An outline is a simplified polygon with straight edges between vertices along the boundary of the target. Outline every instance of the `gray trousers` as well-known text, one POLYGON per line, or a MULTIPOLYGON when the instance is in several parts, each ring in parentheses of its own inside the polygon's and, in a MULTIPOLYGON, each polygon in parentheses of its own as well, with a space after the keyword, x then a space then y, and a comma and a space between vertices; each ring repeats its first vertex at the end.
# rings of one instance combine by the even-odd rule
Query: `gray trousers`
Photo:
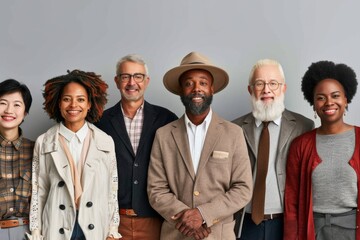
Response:
POLYGON ((339 214, 332 214, 314 213, 314 222, 315 228, 316 240, 355 240, 356 232, 356 209, 351 210, 351 211, 339 214))
POLYGON ((10 228, 0 229, 0 239, 3 240, 24 240, 28 239, 25 237, 25 232, 30 232, 29 230, 29 226, 27 225, 21 225, 23 226, 19 226, 10 228))

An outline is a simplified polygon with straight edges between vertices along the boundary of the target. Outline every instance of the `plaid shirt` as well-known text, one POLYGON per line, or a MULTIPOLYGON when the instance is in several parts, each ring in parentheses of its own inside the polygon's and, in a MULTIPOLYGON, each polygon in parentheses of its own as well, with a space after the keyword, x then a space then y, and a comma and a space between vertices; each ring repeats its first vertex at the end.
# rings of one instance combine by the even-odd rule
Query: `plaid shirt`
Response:
POLYGON ((29 206, 31 194, 31 171, 34 142, 23 137, 20 130, 20 137, 13 141, 9 141, 0 135, 0 219, 2 220, 13 216, 18 217, 29 217, 29 206))
POLYGON ((135 154, 136 155, 139 144, 140 139, 143 125, 143 121, 144 115, 143 111, 144 103, 139 107, 133 119, 130 118, 126 116, 125 115, 122 106, 121 109, 123 113, 124 119, 124 120, 127 132, 135 154))

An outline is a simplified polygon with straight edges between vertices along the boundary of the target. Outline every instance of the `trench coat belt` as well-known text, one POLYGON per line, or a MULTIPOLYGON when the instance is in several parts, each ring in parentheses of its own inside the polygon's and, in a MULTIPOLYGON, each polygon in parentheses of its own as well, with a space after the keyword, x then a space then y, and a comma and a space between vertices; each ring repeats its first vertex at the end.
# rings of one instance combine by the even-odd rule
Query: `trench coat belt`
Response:
POLYGON ((19 218, 15 219, 1 220, 0 221, 0 228, 2 229, 15 227, 24 225, 28 225, 29 223, 29 219, 27 218, 19 218))
POLYGON ((126 209, 120 208, 120 215, 124 215, 133 217, 137 216, 137 215, 133 209, 126 209))

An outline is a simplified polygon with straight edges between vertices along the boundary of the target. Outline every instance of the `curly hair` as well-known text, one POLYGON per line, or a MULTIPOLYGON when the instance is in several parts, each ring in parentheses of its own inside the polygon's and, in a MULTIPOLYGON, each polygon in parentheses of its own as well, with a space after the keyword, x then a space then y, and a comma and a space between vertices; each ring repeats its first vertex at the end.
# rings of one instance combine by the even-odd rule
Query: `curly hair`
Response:
POLYGON ((358 83, 357 84, 356 74, 353 69, 348 66, 344 64, 336 64, 331 61, 317 61, 319 62, 312 63, 302 78, 301 89, 303 93, 305 99, 309 102, 311 106, 314 105, 314 90, 317 84, 321 81, 328 78, 337 80, 343 87, 345 91, 346 98, 348 103, 350 103, 356 92, 358 83))
POLYGON ((91 123, 97 122, 101 117, 103 113, 105 104, 107 103, 107 92, 108 85, 100 78, 101 76, 96 74, 92 72, 86 72, 79 70, 68 71, 68 74, 56 77, 46 81, 45 85, 44 83, 45 88, 43 92, 43 96, 45 100, 43 104, 44 105, 43 109, 47 112, 50 118, 55 120, 56 122, 60 122, 64 120, 62 116, 60 111, 59 104, 65 86, 72 82, 78 83, 84 87, 88 95, 88 99, 91 104, 91 107, 86 117, 86 120, 91 123))

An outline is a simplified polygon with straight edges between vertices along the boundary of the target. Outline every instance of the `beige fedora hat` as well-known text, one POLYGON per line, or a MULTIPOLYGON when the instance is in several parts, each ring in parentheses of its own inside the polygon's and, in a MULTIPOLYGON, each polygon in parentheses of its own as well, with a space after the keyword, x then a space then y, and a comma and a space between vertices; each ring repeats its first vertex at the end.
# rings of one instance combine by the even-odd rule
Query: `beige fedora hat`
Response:
POLYGON ((189 70, 198 69, 202 69, 207 71, 211 73, 213 77, 213 81, 214 93, 216 93, 220 91, 226 87, 229 81, 229 77, 225 70, 222 69, 213 65, 208 58, 197 52, 191 52, 184 57, 181 62, 180 66, 173 68, 166 72, 163 78, 163 82, 167 90, 177 95, 181 95, 181 88, 179 82, 179 77, 185 72, 189 70))

